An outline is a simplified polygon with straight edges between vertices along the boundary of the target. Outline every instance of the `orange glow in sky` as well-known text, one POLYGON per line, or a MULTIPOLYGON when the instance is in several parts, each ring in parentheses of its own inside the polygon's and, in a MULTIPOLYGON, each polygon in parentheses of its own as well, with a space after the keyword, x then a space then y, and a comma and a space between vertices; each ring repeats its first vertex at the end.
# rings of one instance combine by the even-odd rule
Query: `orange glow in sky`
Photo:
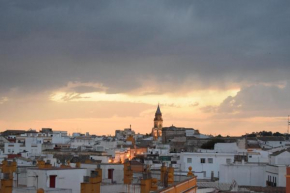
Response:
MULTIPOLYGON (((57 91, 49 94, 48 101, 40 101, 40 104, 34 103, 26 103, 28 111, 22 112, 19 109, 18 115, 23 117, 15 122, 11 116, 7 121, 0 122, 3 128, 12 129, 30 129, 28 128, 40 129, 44 127, 50 127, 56 130, 66 130, 70 133, 77 132, 88 133, 100 135, 114 135, 115 130, 120 129, 127 128, 132 124, 132 129, 139 133, 150 133, 153 126, 153 119, 158 101, 160 104, 165 126, 175 125, 175 126, 199 129, 201 133, 217 135, 241 135, 248 132, 264 130, 273 130, 273 126, 278 131, 283 131, 284 127, 284 119, 279 117, 266 118, 262 117, 227 117, 229 114, 219 114, 217 118, 217 113, 204 111, 205 108, 210 106, 214 107, 219 105, 229 96, 235 97, 240 89, 234 89, 232 90, 202 90, 194 92, 185 93, 184 95, 161 94, 149 95, 135 95, 131 93, 108 94, 104 92, 80 93, 73 93, 62 91, 57 91)), ((9 99, 5 99, 5 103, 10 103, 9 99)))

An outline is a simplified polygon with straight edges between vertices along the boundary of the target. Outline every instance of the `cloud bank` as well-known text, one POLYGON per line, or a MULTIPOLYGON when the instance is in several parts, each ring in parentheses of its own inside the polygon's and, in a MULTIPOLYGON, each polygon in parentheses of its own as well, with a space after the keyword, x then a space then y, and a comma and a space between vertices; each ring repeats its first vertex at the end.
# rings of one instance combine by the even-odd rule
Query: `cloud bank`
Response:
MULTIPOLYGON (((186 117, 191 117, 191 113, 203 117, 205 113, 212 117, 225 118, 225 114, 238 118, 270 117, 280 117, 287 114, 289 94, 290 51, 290 4, 288 0, 276 1, 215 1, 211 2, 201 1, 121 1, 99 1, 95 2, 68 0, 61 1, 5 0, 0 2, 0 75, 0 114, 16 112, 13 119, 12 115, 1 117, 5 121, 11 121, 24 120, 22 110, 30 104, 32 109, 36 109, 35 114, 42 114, 36 105, 45 106, 44 112, 51 104, 51 96, 58 92, 72 93, 64 99, 70 103, 78 112, 84 103, 72 103, 71 99, 79 99, 90 93, 103 93, 110 95, 137 97, 155 96, 158 101, 168 108, 168 115, 181 106, 173 98, 187 98, 189 107, 183 111, 186 117), (232 93, 233 90, 241 90, 237 95, 229 94, 221 99, 221 93, 232 93), (167 96, 167 101, 162 101, 162 96, 167 96), (213 101, 210 105, 209 98, 213 101)), ((76 118, 88 113, 70 115, 68 111, 59 110, 58 118, 76 118)), ((138 107, 139 111, 132 118, 140 115, 149 108, 153 111, 155 107, 141 101, 142 105, 138 107)), ((117 107, 112 109, 110 116, 116 115, 117 107)), ((130 103, 130 99, 118 102, 130 103)), ((196 123, 188 121, 188 125, 196 123)), ((13 122, 5 124, 9 127, 13 122)), ((95 115, 101 117, 101 113, 95 115)))

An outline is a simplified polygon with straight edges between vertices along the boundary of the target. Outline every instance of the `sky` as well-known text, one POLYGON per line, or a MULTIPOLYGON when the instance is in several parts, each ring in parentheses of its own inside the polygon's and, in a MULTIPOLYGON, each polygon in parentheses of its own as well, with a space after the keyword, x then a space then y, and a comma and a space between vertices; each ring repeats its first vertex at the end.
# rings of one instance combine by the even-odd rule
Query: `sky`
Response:
POLYGON ((118 1, 102 0, 98 1, 54 0, 45 1, 25 0, 2 0, 0 4, 0 132, 9 129, 39 129, 49 127, 55 130, 66 130, 70 133, 79 132, 101 135, 114 134, 115 129, 122 129, 130 127, 138 133, 150 133, 153 126, 154 113, 159 102, 163 114, 164 126, 188 127, 198 129, 202 133, 216 135, 240 135, 257 131, 287 132, 287 117, 290 113, 290 2, 286 0, 201 1, 181 1, 171 0, 149 1, 118 1))

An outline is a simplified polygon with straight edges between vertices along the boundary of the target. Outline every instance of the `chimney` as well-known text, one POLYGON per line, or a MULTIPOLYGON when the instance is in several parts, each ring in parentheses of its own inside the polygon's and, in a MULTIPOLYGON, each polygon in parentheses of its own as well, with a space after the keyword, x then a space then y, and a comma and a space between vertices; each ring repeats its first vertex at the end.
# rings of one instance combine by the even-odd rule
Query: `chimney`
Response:
POLYGON ((124 172, 124 184, 131 184, 133 179, 133 170, 131 169, 131 165, 129 161, 124 161, 126 162, 122 165, 124 165, 124 170, 123 168, 124 172))
POLYGON ((102 170, 100 164, 98 164, 96 169, 95 170, 97 173, 98 171, 98 177, 100 177, 100 181, 102 182, 102 170))
POLYGON ((172 165, 171 163, 168 169, 168 184, 173 184, 174 182, 174 167, 173 169, 172 165))
POLYGON ((77 168, 81 168, 81 162, 76 162, 75 168, 76 167, 77 168))

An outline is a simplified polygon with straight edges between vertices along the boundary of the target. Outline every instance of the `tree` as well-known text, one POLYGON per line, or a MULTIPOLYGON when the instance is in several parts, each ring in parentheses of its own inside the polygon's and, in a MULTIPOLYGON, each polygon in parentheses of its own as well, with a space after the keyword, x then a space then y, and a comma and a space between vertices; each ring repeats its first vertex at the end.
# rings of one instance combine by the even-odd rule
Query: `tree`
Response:
POLYGON ((217 143, 225 143, 225 140, 221 139, 213 139, 205 143, 200 147, 203 149, 214 149, 214 145, 217 143))
POLYGON ((247 137, 256 137, 256 135, 253 131, 253 133, 247 135, 247 137))
POLYGON ((272 132, 270 130, 269 132, 265 131, 262 131, 258 133, 262 136, 272 136, 272 132))
POLYGON ((278 132, 276 132, 272 134, 274 135, 272 136, 284 136, 284 135, 278 132))

